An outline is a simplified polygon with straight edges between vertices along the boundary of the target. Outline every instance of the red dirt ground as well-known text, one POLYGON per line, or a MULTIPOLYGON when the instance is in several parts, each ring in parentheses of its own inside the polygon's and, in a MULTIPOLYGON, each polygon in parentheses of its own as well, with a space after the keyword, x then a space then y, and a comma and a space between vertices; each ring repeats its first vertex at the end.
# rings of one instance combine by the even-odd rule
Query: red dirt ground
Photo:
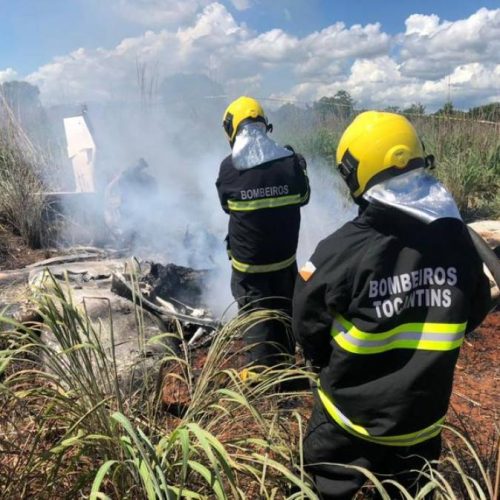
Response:
MULTIPOLYGON (((500 370, 499 365, 500 353, 498 347, 500 343, 500 311, 496 310, 488 315, 480 327, 467 337, 462 347, 456 368, 453 391, 446 424, 459 430, 473 446, 474 450, 478 453, 483 464, 493 465, 497 458, 500 429, 499 415, 500 411, 500 370)), ((164 386, 163 400, 167 407, 172 406, 189 404, 189 389, 179 380, 169 379, 169 383, 164 386)), ((195 371, 201 369, 205 358, 205 351, 200 351, 194 355, 193 363, 195 371)), ((457 448, 463 449, 463 443, 451 433, 447 431, 446 436, 457 448)), ((241 357, 230 364, 235 367, 243 366, 244 361, 241 357)), ((305 397, 302 406, 310 407, 310 398, 305 397)), ((235 346, 234 352, 238 352, 241 347, 235 346)))
POLYGON ((466 437, 480 453, 485 464, 494 461, 495 448, 498 444, 500 432, 500 370, 499 366, 500 354, 498 347, 500 343, 500 311, 498 310, 488 315, 480 327, 466 339, 462 348, 455 372, 455 379, 452 398, 448 416, 448 422, 462 431, 467 433, 466 437))
POLYGON ((27 246, 20 236, 15 235, 9 230, 4 227, 0 224, 0 271, 19 269, 35 262, 49 258, 55 255, 53 251, 45 249, 32 249, 27 246))
MULTIPOLYGON (((484 463, 494 464, 500 432, 500 423, 499 419, 500 407, 499 381, 500 375, 499 367, 500 321, 500 311, 496 310, 489 315, 478 329, 466 339, 461 351, 456 370, 453 392, 448 418, 448 423, 459 429, 473 445, 480 455, 484 463)), ((0 225, 0 271, 17 269, 56 254, 45 249, 33 250, 28 248, 19 236, 15 236, 0 225)), ((163 391, 166 404, 187 404, 187 389, 177 378, 174 391, 163 391)), ((195 359, 195 368, 201 368, 202 359, 195 359)))

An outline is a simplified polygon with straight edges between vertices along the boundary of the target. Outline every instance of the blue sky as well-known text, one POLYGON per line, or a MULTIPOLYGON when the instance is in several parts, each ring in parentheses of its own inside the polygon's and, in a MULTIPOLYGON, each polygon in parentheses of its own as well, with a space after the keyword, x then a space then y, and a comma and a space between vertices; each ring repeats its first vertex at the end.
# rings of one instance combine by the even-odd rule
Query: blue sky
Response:
MULTIPOLYGON (((144 30, 143 24, 124 19, 117 23, 114 10, 106 7, 107 0, 0 0, 0 68, 13 67, 21 74, 27 74, 56 56, 63 55, 80 47, 93 48, 116 45, 122 38, 140 35, 144 30)), ((464 0, 421 0, 417 1, 393 0, 376 1, 372 0, 339 1, 335 0, 259 0, 248 10, 238 11, 229 1, 225 3, 237 17, 259 32, 281 27, 294 34, 302 36, 339 21, 348 25, 380 22, 386 32, 393 34, 403 31, 405 19, 413 13, 436 14, 441 18, 452 21, 466 17, 482 7, 499 8, 500 1, 464 0)))
POLYGON ((384 1, 266 0, 178 0, 0 0, 0 80, 26 78, 39 86, 49 101, 63 94, 64 99, 105 98, 111 94, 104 83, 107 68, 111 80, 123 90, 137 60, 158 68, 160 78, 176 72, 203 72, 228 85, 228 92, 253 91, 275 97, 310 100, 341 86, 350 89, 361 102, 372 99, 376 78, 379 85, 377 99, 392 102, 398 97, 379 88, 399 82, 406 87, 400 100, 416 100, 424 91, 430 104, 439 100, 443 79, 452 79, 458 101, 464 105, 496 99, 500 92, 494 84, 499 65, 500 14, 500 0, 384 1), (467 85, 477 86, 479 90, 468 94, 464 90, 467 85), (370 77, 363 91, 363 71, 370 77), (119 48, 124 39, 128 40, 125 51, 119 48), (246 71, 252 60, 255 67, 253 72, 246 71), (334 26, 339 22, 344 23, 345 29, 334 26), (379 22, 379 27, 368 27, 379 22))
POLYGON ((275 0, 268 1, 261 0, 257 5, 263 9, 251 9, 243 12, 242 18, 250 24, 261 30, 266 30, 277 26, 286 27, 292 32, 303 36, 311 31, 320 29, 335 22, 340 21, 348 25, 373 23, 380 22, 387 33, 395 34, 404 30, 404 20, 413 13, 436 14, 440 17, 452 21, 468 16, 482 7, 500 7, 500 0, 494 1, 468 0, 420 0, 416 1, 402 0, 275 0), (285 10, 291 12, 291 21, 286 17, 285 10))

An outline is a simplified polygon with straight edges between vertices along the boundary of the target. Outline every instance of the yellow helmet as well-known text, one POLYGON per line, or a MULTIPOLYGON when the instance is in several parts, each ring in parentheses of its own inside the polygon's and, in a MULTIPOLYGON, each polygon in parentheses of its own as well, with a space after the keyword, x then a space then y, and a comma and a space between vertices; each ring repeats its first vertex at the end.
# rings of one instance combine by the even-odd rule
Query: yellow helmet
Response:
POLYGON ((354 198, 360 198, 370 187, 387 179, 420 167, 425 167, 428 163, 432 163, 433 157, 425 157, 423 145, 411 123, 402 115, 387 112, 367 111, 358 115, 343 133, 337 149, 337 163, 339 171, 346 182, 354 198))
POLYGON ((263 109, 259 102, 251 97, 241 96, 230 104, 224 113, 223 120, 223 127, 231 144, 232 145, 240 126, 249 121, 259 121, 265 124, 268 130, 272 130, 272 125, 269 125, 263 109))

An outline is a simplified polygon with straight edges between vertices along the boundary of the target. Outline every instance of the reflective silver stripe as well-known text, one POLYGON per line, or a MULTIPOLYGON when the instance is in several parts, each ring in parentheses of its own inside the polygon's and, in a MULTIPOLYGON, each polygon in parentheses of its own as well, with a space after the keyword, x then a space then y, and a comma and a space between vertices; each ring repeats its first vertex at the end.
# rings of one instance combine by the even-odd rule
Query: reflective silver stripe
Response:
POLYGON ((350 419, 341 412, 339 408, 335 405, 330 397, 319 387, 318 392, 320 399, 329 415, 335 420, 338 425, 351 434, 361 439, 371 442, 388 446, 411 446, 427 440, 439 434, 441 430, 444 420, 444 416, 434 423, 427 427, 411 433, 400 435, 378 436, 371 435, 366 428, 358 424, 353 423, 350 419))
POLYGON ((236 260, 232 255, 231 258, 233 268, 241 272, 248 273, 263 273, 277 271, 285 268, 293 264, 297 258, 295 254, 287 259, 279 262, 267 264, 247 264, 236 260))
POLYGON ((228 206, 231 211, 251 211, 269 208, 277 208, 292 205, 296 205, 301 204, 308 199, 309 191, 301 198, 300 194, 288 195, 278 197, 257 199, 248 201, 234 200, 228 200, 228 206))
POLYGON ((354 325, 339 315, 334 320, 332 328, 332 338, 344 349, 355 354, 375 354, 398 348, 405 349, 437 350, 442 351, 452 350, 460 346, 463 340, 467 323, 413 323, 404 324, 392 330, 378 333, 363 332, 354 325))

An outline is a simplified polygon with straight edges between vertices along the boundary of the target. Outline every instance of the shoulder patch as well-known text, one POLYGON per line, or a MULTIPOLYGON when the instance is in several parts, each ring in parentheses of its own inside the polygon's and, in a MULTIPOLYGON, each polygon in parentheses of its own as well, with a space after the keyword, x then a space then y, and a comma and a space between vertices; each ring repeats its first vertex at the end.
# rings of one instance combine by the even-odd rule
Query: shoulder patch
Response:
POLYGON ((308 281, 312 276, 316 270, 316 268, 312 262, 311 261, 307 261, 302 267, 299 271, 300 276, 301 276, 304 281, 308 281))

